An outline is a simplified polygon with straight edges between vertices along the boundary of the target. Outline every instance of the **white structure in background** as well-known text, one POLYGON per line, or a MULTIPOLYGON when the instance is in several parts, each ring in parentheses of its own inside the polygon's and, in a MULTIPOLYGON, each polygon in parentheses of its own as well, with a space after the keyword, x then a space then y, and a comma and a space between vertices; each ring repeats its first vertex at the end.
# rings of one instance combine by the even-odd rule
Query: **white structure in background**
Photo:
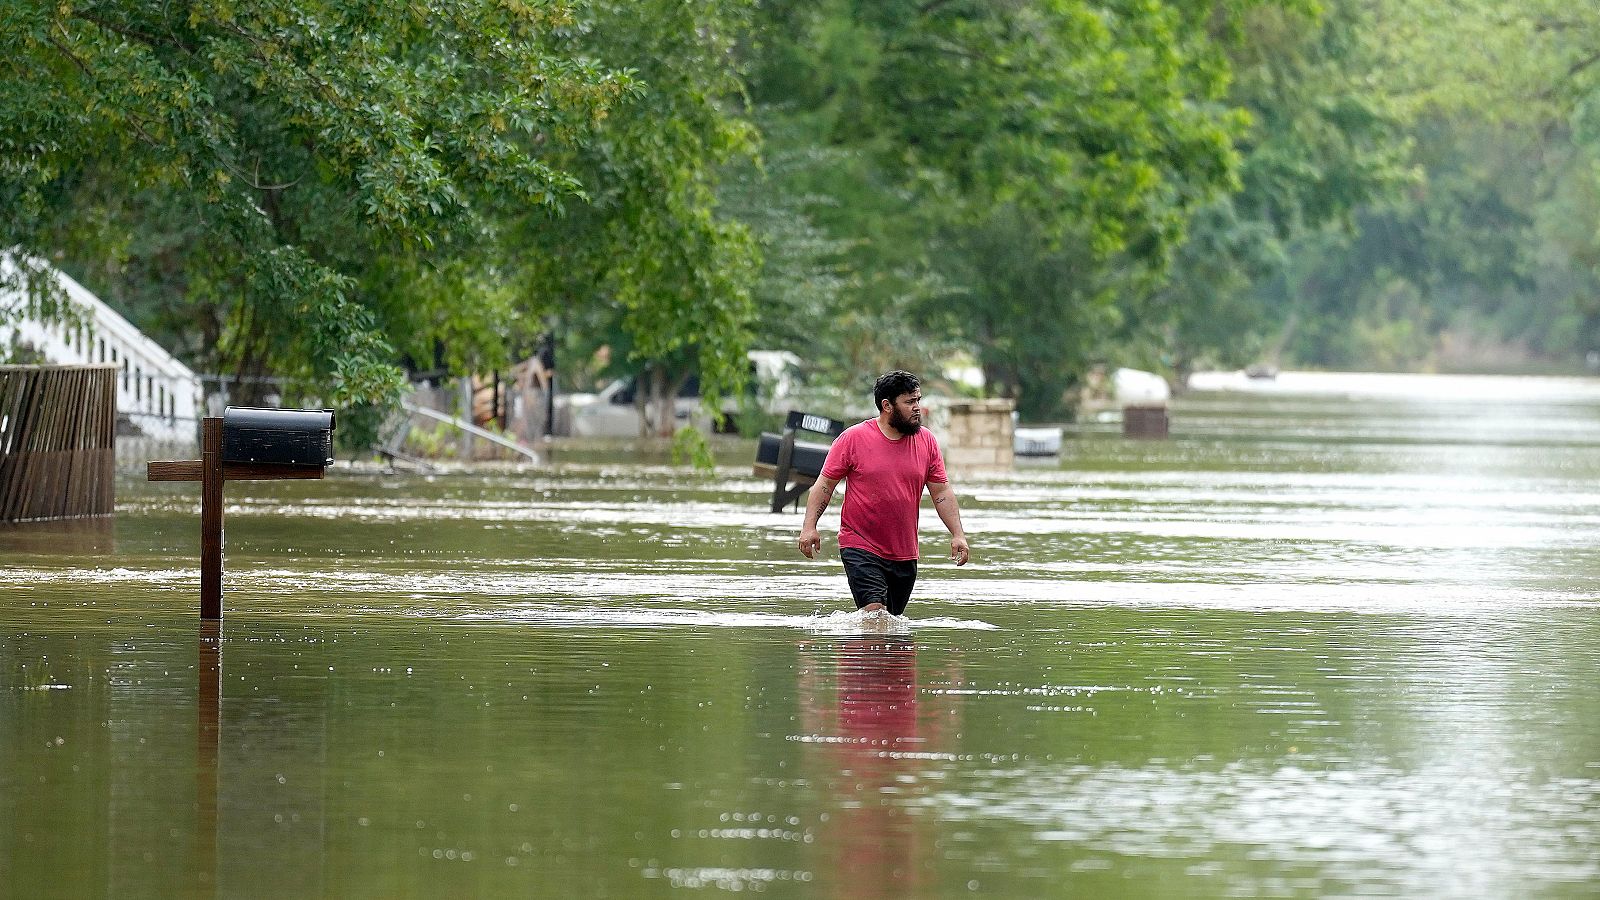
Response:
POLYGON ((1131 406, 1166 406, 1172 397, 1170 387, 1162 376, 1151 372, 1127 368, 1117 368, 1113 374, 1113 392, 1117 405, 1124 408, 1131 406))
POLYGON ((1042 427, 1021 427, 1014 424, 1013 433, 1013 451, 1015 456, 1024 457, 1037 457, 1056 456, 1060 454, 1063 440, 1063 430, 1060 426, 1042 427))
MULTIPOLYGON (((159 440, 194 440, 197 430, 202 398, 201 378, 72 278, 48 266, 79 321, 46 323, 28 315, 25 295, 12 288, 0 288, 0 344, 8 346, 14 342, 30 347, 52 365, 112 364, 119 367, 117 405, 118 417, 136 427, 143 435, 159 440)), ((10 256, 0 256, 0 284, 15 280, 18 272, 10 256)))

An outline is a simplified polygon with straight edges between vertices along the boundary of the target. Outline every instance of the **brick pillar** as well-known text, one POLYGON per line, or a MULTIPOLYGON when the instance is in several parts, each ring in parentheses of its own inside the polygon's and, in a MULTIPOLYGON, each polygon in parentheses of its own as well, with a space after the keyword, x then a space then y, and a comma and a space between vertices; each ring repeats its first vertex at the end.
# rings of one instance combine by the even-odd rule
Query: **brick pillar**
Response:
POLYGON ((1014 460, 1013 442, 1014 438, 1013 412, 1016 404, 1010 399, 952 400, 947 407, 949 415, 941 440, 946 467, 961 471, 1010 469, 1014 460))

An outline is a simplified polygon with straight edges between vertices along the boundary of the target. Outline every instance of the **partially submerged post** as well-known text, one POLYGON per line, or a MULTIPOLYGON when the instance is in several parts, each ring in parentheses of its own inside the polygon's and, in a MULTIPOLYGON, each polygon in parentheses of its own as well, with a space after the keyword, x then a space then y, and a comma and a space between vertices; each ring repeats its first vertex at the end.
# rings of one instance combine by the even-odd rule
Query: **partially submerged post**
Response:
POLYGON ((218 768, 220 729, 221 669, 220 621, 208 620, 201 623, 198 651, 196 789, 196 833, 195 862, 202 896, 215 896, 217 868, 218 822, 218 768))
POLYGON ((333 414, 329 411, 240 408, 228 407, 223 417, 206 417, 202 422, 201 460, 150 461, 146 479, 159 482, 200 481, 202 485, 201 522, 201 594, 200 613, 202 620, 220 620, 222 613, 223 483, 227 481, 323 479, 326 467, 332 463, 333 414))
POLYGON ((813 485, 822 470, 830 445, 796 440, 796 431, 809 431, 827 436, 830 440, 839 436, 847 426, 843 423, 821 415, 789 411, 783 435, 764 433, 760 435, 753 473, 760 477, 771 477, 774 484, 770 511, 777 513, 790 503, 798 503, 799 496, 813 485))
POLYGON ((1123 433, 1124 437, 1143 438, 1166 438, 1169 434, 1169 419, 1167 406, 1163 404, 1126 405, 1123 409, 1123 433))
POLYGON ((1138 438, 1167 438, 1169 429, 1168 405, 1171 397, 1171 390, 1165 379, 1155 373, 1121 367, 1113 375, 1117 401, 1122 407, 1123 436, 1138 438))

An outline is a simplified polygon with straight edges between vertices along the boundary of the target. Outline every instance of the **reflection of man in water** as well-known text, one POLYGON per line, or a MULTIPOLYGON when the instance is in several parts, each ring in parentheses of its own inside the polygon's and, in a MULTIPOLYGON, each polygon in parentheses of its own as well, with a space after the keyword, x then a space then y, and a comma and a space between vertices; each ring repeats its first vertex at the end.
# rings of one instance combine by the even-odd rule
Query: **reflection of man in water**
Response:
POLYGON ((841 786, 854 801, 836 813, 837 885, 855 898, 922 896, 922 868, 927 862, 919 852, 917 823, 900 799, 900 778, 915 768, 898 754, 921 747, 923 739, 918 733, 916 647, 910 641, 894 637, 850 641, 841 646, 837 661, 837 711, 841 753, 841 786))
POLYGON ((916 579, 919 553, 917 530, 920 496, 926 486, 940 518, 951 534, 951 556, 958 566, 967 563, 969 552, 954 492, 950 487, 936 439, 922 425, 920 381, 908 372, 894 371, 877 378, 873 394, 879 417, 848 427, 832 445, 818 479, 810 492, 798 547, 807 558, 813 558, 822 545, 817 525, 840 480, 848 480, 838 537, 841 557, 857 608, 870 611, 884 609, 895 616, 903 613, 916 579))
POLYGON ((941 763, 926 761, 945 747, 952 732, 960 728, 960 705, 946 693, 926 694, 927 685, 951 685, 961 681, 955 656, 938 654, 933 670, 912 639, 893 636, 873 636, 823 642, 805 647, 800 659, 797 688, 802 732, 820 739, 811 744, 802 770, 828 789, 825 824, 819 827, 817 878, 820 895, 865 900, 935 897, 934 882, 941 862, 932 833, 938 828, 932 817, 922 814, 941 782, 931 774, 945 770, 941 763))
POLYGON ((838 661, 838 703, 840 728, 844 734, 859 739, 856 744, 872 747, 874 757, 880 748, 895 749, 902 742, 916 740, 916 646, 904 638, 884 637, 850 641, 841 646, 838 661))

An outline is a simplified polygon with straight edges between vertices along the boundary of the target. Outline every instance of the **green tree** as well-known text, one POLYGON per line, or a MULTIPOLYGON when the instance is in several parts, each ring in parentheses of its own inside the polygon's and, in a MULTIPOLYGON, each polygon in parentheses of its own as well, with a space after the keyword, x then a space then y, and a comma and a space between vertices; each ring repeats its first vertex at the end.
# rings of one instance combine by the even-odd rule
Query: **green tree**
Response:
POLYGON ((1241 157, 1238 190, 1214 201, 1197 215, 1175 259, 1170 278, 1138 321, 1133 340, 1155 348, 1180 375, 1200 364, 1235 366, 1276 354, 1278 335, 1309 316, 1281 291, 1278 277, 1294 243, 1326 229, 1348 229, 1356 209, 1391 197, 1415 179, 1408 156, 1408 142, 1394 100, 1374 82, 1375 53, 1372 17, 1364 5, 1346 0, 1332 0, 1319 10, 1259 5, 1242 13, 1237 34, 1227 42, 1232 77, 1228 100, 1249 113, 1251 123, 1237 144, 1241 157))
POLYGON ((1600 344, 1600 269, 1600 220, 1594 199, 1600 188, 1600 134, 1587 126, 1600 86, 1600 13, 1594 7, 1539 1, 1521 4, 1389 0, 1367 7, 1363 25, 1375 64, 1372 82, 1404 111, 1421 176, 1410 191, 1361 209, 1349 236, 1310 236, 1289 246, 1292 265, 1268 293, 1291 299, 1300 314, 1291 349, 1302 361, 1322 365, 1481 370, 1563 364, 1570 366, 1600 344))
POLYGON ((750 226, 763 248, 763 272, 755 287, 756 314, 751 328, 759 344, 797 350, 823 380, 860 394, 863 374, 899 368, 926 371, 959 342, 926 316, 926 305, 952 287, 934 259, 939 212, 896 181, 894 173, 858 147, 816 144, 814 134, 778 109, 760 106, 756 115, 764 136, 762 166, 740 167, 729 179, 730 210, 750 226))
MULTIPOLYGON (((751 315, 750 286, 756 276, 757 250, 745 227, 719 211, 717 192, 721 167, 754 151, 756 132, 729 109, 742 89, 729 48, 747 26, 748 3, 743 0, 686 4, 664 0, 593 4, 579 44, 595 58, 629 68, 641 84, 637 93, 611 110, 605 124, 590 139, 564 148, 557 158, 589 186, 590 202, 552 225, 537 215, 522 220, 518 236, 521 291, 578 337, 568 345, 580 353, 604 344, 611 348, 614 366, 643 375, 650 399, 663 410, 688 376, 698 373, 708 408, 743 385, 751 315)), ((656 429, 670 435, 674 418, 662 415, 656 429)))
POLYGON ((1383 79, 1415 115, 1438 114, 1540 127, 1553 121, 1570 122, 1577 109, 1591 104, 1600 83, 1600 9, 1593 4, 1540 0, 1507 3, 1494 0, 1382 0, 1374 5, 1373 29, 1384 38, 1378 44, 1383 79))
POLYGON ((297 375, 338 403, 384 398, 399 386, 394 346, 417 343, 422 319, 438 330, 489 328, 481 310, 496 308, 488 276, 500 235, 496 210, 512 204, 552 212, 581 194, 577 178, 548 162, 543 147, 579 141, 631 87, 632 80, 572 53, 576 13, 569 3, 454 0, 405 7, 362 0, 266 0, 253 4, 152 5, 117 1, 69 3, 6 0, 0 11, 0 192, 0 241, 46 258, 67 247, 105 269, 149 281, 130 293, 165 297, 167 325, 194 334, 199 363, 221 371, 297 375))
POLYGON ((751 94, 764 120, 779 119, 796 150, 811 143, 843 162, 815 169, 797 196, 819 193, 833 202, 809 204, 812 221, 851 246, 838 260, 849 273, 843 306, 876 312, 879 323, 916 322, 917 339, 892 342, 887 365, 912 355, 904 350, 949 336, 975 347, 994 391, 1018 397, 1026 414, 1056 411, 1062 394, 1119 316, 1113 298, 1160 275, 1194 210, 1232 185, 1236 161, 1231 142, 1244 122, 1221 102, 1228 66, 1203 27, 1215 13, 1168 4, 1135 2, 854 2, 835 0, 818 5, 765 7, 750 53, 751 94))

